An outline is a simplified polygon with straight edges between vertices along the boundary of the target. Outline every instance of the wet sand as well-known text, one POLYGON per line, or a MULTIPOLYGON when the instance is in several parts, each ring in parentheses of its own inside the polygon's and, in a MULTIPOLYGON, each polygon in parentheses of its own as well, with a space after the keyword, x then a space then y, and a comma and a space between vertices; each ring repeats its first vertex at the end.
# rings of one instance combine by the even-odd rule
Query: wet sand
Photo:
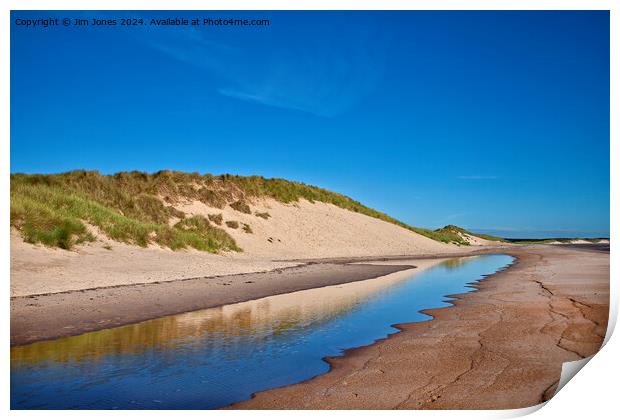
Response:
POLYGON ((519 258, 513 266, 478 283, 476 292, 456 296, 455 306, 424 311, 435 319, 420 323, 398 325, 402 331, 372 345, 347 351, 344 356, 327 359, 332 367, 330 372, 299 384, 261 392, 252 399, 232 406, 237 409, 505 409, 529 407, 545 401, 553 396, 559 380, 563 362, 577 360, 593 354, 600 348, 606 331, 609 308, 609 248, 592 246, 548 246, 529 246, 506 252, 519 258))

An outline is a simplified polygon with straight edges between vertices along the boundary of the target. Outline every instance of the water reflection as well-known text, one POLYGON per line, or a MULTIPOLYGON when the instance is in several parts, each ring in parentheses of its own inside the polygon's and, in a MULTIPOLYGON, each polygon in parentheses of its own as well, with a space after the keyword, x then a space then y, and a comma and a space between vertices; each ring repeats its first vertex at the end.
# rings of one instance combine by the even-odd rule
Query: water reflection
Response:
POLYGON ((408 270, 379 278, 273 296, 250 301, 160 318, 143 322, 50 341, 46 341, 11 348, 11 364, 16 367, 23 364, 37 364, 47 360, 59 362, 80 361, 86 358, 95 360, 112 353, 136 353, 152 347, 170 347, 200 339, 207 344, 240 336, 251 336, 257 340, 286 333, 290 330, 304 328, 311 324, 323 322, 347 313, 359 302, 368 299, 373 295, 434 266, 445 264, 450 260, 436 259, 415 270, 408 270))
POLYGON ((462 258, 454 258, 448 259, 442 262, 442 265, 451 270, 457 269, 468 262, 472 257, 464 257, 462 258))
POLYGON ((375 279, 303 291, 152 320, 140 323, 11 349, 11 408, 213 408, 248 398, 252 392, 299 381, 326 371, 329 367, 321 358, 339 354, 343 349, 367 344, 395 330, 389 325, 428 319, 418 310, 446 305, 444 296, 467 291, 467 284, 510 263, 511 256, 494 255, 443 260, 411 261, 420 268, 375 279))

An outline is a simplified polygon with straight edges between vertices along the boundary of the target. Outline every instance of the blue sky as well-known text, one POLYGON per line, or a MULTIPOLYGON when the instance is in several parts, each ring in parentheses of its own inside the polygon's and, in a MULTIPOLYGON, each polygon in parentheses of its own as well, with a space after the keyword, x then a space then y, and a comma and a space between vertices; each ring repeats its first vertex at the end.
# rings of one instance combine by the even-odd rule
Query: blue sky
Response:
POLYGON ((52 173, 76 169, 96 169, 104 173, 131 170, 156 171, 161 169, 278 177, 300 181, 338 191, 414 225, 435 228, 449 223, 511 236, 607 236, 609 232, 609 14, 603 12, 132 12, 138 17, 201 17, 270 18, 269 27, 128 28, 124 27, 25 29, 14 24, 16 18, 59 17, 124 17, 127 12, 12 12, 11 43, 11 172, 52 173))

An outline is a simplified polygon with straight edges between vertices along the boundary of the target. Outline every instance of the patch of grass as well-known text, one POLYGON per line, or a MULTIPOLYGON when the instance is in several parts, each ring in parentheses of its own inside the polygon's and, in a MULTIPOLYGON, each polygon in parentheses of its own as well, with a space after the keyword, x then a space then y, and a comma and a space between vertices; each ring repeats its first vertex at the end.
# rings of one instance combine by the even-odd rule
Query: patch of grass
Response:
POLYGON ((252 234, 253 232, 249 224, 243 223, 243 230, 245 233, 252 234))
POLYGON ((433 234, 443 242, 454 243, 460 245, 471 245, 462 235, 473 236, 492 241, 504 241, 504 239, 496 236, 474 233, 458 226, 454 225, 448 225, 444 227, 433 231, 433 234))
POLYGON ((501 242, 505 241, 505 239, 497 236, 485 234, 477 233, 471 233, 474 235, 478 237, 486 240, 493 241, 501 242))
POLYGON ((266 220, 272 216, 267 212, 255 212, 255 216, 262 218, 266 220))
POLYGON ((444 227, 436 230, 432 233, 438 237, 443 242, 453 243, 466 246, 471 244, 461 235, 474 235, 464 229, 454 225, 448 225, 444 227))
POLYGON ((225 223, 229 228, 236 229, 239 227, 239 223, 236 221, 226 221, 225 223))
POLYGON ((209 214, 208 217, 209 221, 210 221, 216 224, 216 225, 221 226, 223 221, 223 216, 220 212, 219 214, 209 214))
POLYGON ((189 218, 185 218, 176 224, 175 227, 184 231, 193 233, 202 238, 207 238, 209 247, 216 249, 220 249, 240 251, 232 237, 222 229, 212 226, 207 218, 199 215, 196 215, 189 218))
POLYGON ((237 211, 247 214, 251 214, 251 210, 248 204, 241 200, 237 201, 230 204, 230 207, 237 211))
POLYGON ((177 218, 182 219, 184 219, 186 215, 185 214, 184 212, 177 209, 171 206, 170 205, 167 209, 170 215, 177 218))
POLYGON ((26 221, 23 226, 23 234, 26 242, 35 243, 41 243, 48 246, 57 247, 64 249, 69 249, 75 244, 91 241, 92 239, 87 232, 86 227, 82 224, 68 218, 59 218, 52 216, 49 218, 41 217, 36 220, 31 219, 26 221))
POLYGON ((87 194, 84 189, 70 187, 74 182, 63 185, 56 176, 36 176, 11 175, 11 225, 20 231, 25 241, 68 249, 78 243, 95 240, 87 230, 86 223, 96 226, 110 239, 145 247, 151 242, 174 249, 192 247, 196 249, 211 252, 217 252, 221 250, 239 250, 234 241, 221 229, 214 228, 207 230, 190 230, 179 227, 172 227, 167 225, 170 215, 169 210, 161 202, 157 204, 154 197, 135 194, 132 201, 124 191, 110 191, 97 193, 94 189, 87 194), (101 203, 92 197, 101 197, 101 203))
POLYGON ((504 239, 503 238, 491 235, 476 233, 467 230, 458 226, 452 225, 448 225, 441 229, 449 230, 460 233, 465 235, 474 236, 487 240, 494 241, 504 241, 504 239))

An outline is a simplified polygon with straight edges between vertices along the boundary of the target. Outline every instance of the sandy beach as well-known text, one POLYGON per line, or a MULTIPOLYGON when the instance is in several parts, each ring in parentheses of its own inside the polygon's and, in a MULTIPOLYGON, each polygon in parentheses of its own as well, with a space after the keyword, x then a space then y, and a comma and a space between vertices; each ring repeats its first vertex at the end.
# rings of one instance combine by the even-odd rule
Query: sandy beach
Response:
MULTIPOLYGON (((401 271, 415 269, 421 270, 433 261, 443 258, 502 252, 504 248, 485 248, 473 247, 468 250, 443 254, 423 254, 412 256, 397 255, 381 257, 346 257, 276 261, 263 261, 264 265, 272 264, 276 269, 225 275, 204 276, 173 280, 150 281, 88 288, 82 282, 79 290, 70 289, 56 292, 11 297, 11 345, 19 345, 114 327, 165 316, 303 290, 376 278, 401 271)), ((249 268, 238 264, 238 259, 232 259, 229 270, 241 270, 249 268)))
POLYGON ((185 312, 293 292, 422 270, 440 257, 504 252, 517 258, 516 264, 475 284, 476 292, 456 296, 455 306, 422 311, 435 319, 426 322, 398 325, 400 332, 366 347, 350 349, 341 357, 329 358, 330 372, 301 383, 257 393, 254 398, 230 407, 241 409, 331 409, 521 408, 542 402, 552 397, 560 375, 562 363, 591 355, 599 349, 606 331, 609 303, 609 246, 590 245, 540 245, 492 247, 472 247, 466 252, 449 252, 444 255, 341 257, 282 261, 283 267, 259 272, 110 286, 11 298, 11 346, 104 329, 185 312))
POLYGON ((576 360, 592 355, 599 349, 606 331, 609 306, 609 248, 588 246, 529 246, 508 252, 519 259, 513 266, 478 283, 476 292, 459 295, 454 307, 423 311, 435 319, 426 322, 399 325, 400 332, 369 346, 350 350, 342 357, 328 359, 332 368, 330 372, 299 384, 258 393, 253 399, 231 406, 237 409, 502 409, 529 407, 545 401, 553 396, 559 379, 563 362, 576 360))

